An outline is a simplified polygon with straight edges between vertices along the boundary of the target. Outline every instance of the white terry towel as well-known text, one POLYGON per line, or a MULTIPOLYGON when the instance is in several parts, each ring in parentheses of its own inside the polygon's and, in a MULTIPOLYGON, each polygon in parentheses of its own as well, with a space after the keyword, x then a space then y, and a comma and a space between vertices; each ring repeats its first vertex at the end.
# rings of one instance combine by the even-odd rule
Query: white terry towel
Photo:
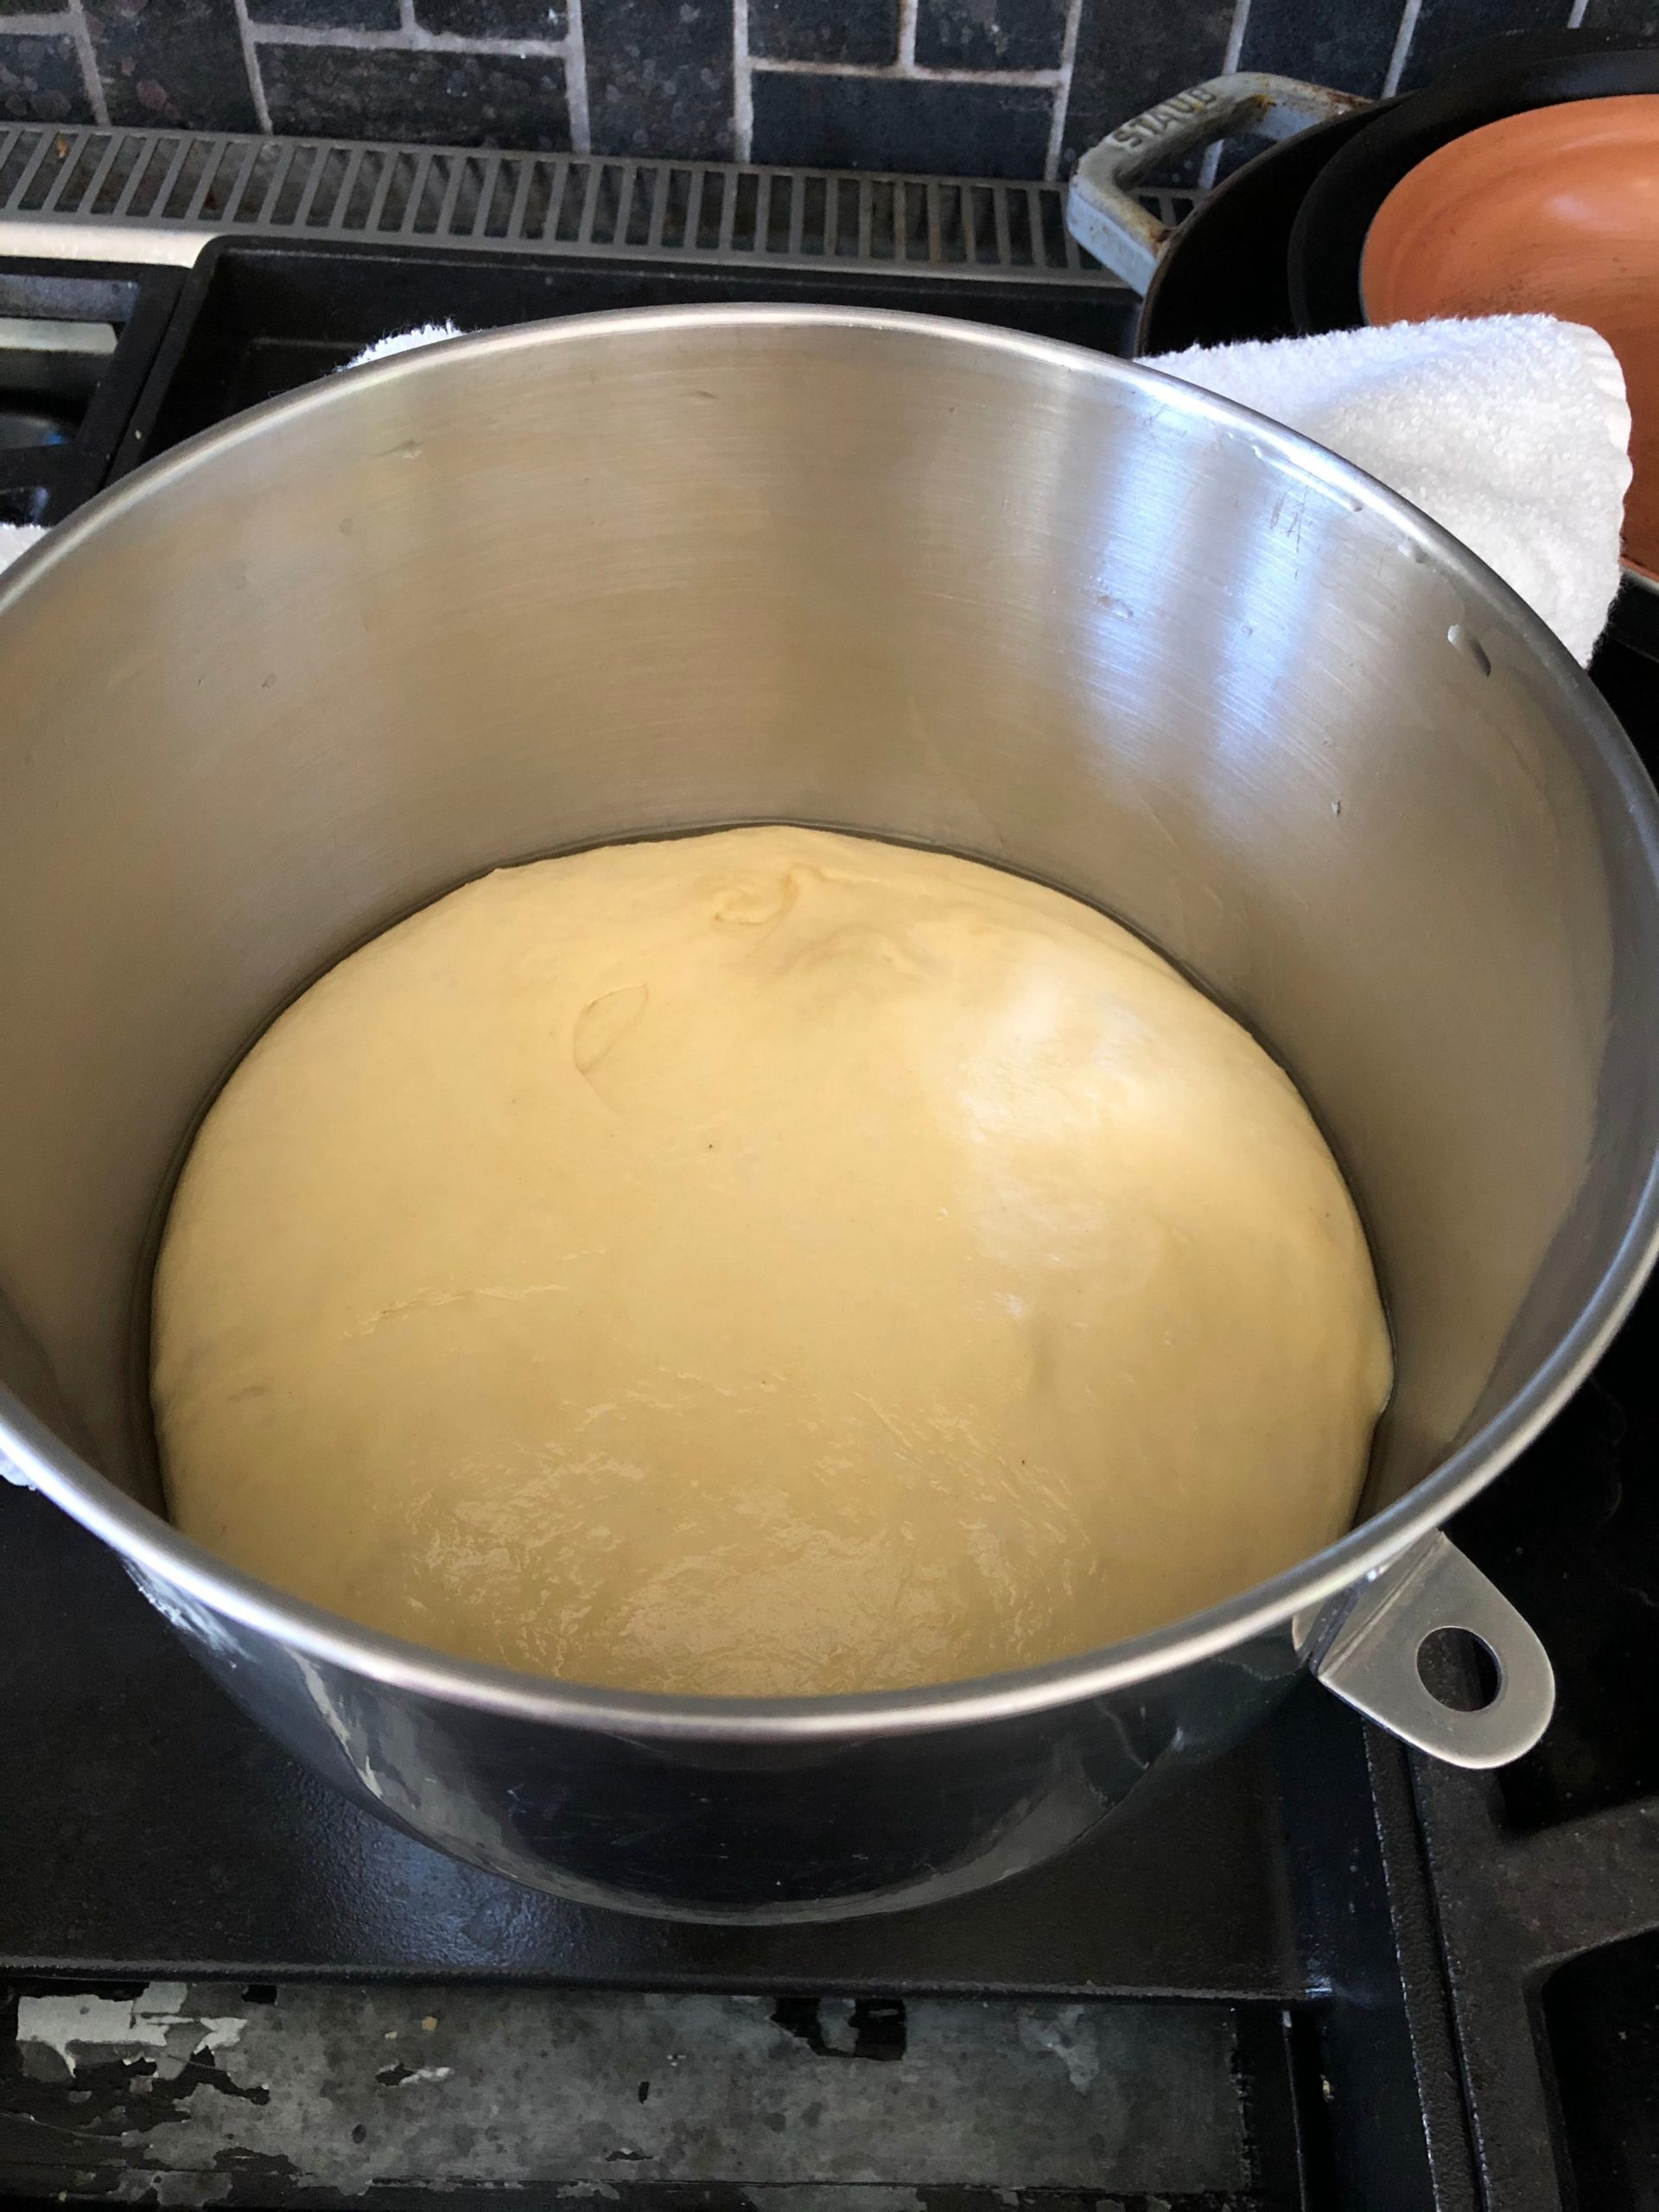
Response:
POLYGON ((353 357, 345 366, 353 368, 424 346, 452 339, 461 334, 453 321, 424 325, 405 332, 384 338, 353 357))
POLYGON ((3 569, 46 534, 45 525, 0 523, 0 569, 3 569))
POLYGON ((1309 338, 1185 350, 1151 358, 1144 364, 1247 406, 1328 448, 1408 499, 1471 548, 1528 601, 1582 664, 1588 662, 1618 585, 1621 516, 1630 479, 1630 419, 1622 372, 1610 346, 1594 331, 1539 314, 1396 324, 1309 338))

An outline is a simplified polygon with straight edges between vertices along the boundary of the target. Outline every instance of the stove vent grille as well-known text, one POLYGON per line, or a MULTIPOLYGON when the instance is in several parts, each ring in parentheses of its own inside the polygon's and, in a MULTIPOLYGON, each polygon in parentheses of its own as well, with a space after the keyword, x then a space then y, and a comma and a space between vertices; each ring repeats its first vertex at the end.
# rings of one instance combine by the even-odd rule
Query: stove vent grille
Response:
MULTIPOLYGON (((1065 233, 1063 188, 1052 184, 847 173, 188 133, 11 126, 0 130, 0 217, 36 223, 173 231, 184 246, 216 233, 424 243, 449 249, 820 268, 833 263, 903 266, 906 271, 1103 286, 1116 282, 1065 233)), ((1156 213, 1176 221, 1191 204, 1190 194, 1147 194, 1156 213)))

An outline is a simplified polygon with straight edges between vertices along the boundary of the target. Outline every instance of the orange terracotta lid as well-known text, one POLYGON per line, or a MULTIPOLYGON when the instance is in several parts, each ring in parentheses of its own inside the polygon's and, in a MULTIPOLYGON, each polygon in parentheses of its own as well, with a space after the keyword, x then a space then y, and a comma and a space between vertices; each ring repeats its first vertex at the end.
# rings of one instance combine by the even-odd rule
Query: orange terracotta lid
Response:
POLYGON ((1659 575, 1659 95, 1627 95, 1560 104, 1513 116, 1453 140, 1414 168, 1385 200, 1367 235, 1361 283, 1368 319, 1374 323, 1460 315, 1544 312, 1596 328, 1611 345, 1624 370, 1633 419, 1634 480, 1626 507, 1624 550, 1627 562, 1659 575))

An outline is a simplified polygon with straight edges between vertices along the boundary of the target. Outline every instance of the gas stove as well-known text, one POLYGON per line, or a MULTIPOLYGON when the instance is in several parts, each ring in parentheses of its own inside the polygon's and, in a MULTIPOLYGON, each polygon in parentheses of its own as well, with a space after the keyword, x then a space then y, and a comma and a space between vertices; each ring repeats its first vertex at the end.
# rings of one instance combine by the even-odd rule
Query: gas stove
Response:
MULTIPOLYGON (((209 1684, 97 1543, 31 1494, 0 1493, 0 2199, 329 2205, 361 2197, 606 2196, 638 2207, 976 2208, 1009 2202, 1293 2212, 1547 2212, 1659 2205, 1659 1298, 1650 1293, 1575 1404, 1457 1526, 1457 1540, 1540 1629, 1561 1681, 1558 1717, 1535 1754, 1495 1778, 1420 1763, 1312 1688, 1227 1759, 1168 1785, 1065 1860, 957 1904, 820 1929, 696 1929, 576 1908, 461 1866, 365 1816, 298 1768, 209 1684)), ((537 241, 489 233, 506 156, 453 156, 499 166, 464 235, 429 165, 395 239, 306 224, 318 200, 291 195, 298 222, 188 236, 175 266, 121 230, 0 232, 0 519, 54 522, 146 458, 244 407, 308 383, 389 332, 448 318, 468 330, 623 306, 788 297, 974 317, 1116 352, 1128 346, 1134 302, 1075 252, 1052 249, 1040 188, 796 179, 715 171, 733 219, 702 221, 687 184, 577 185, 582 219, 544 218, 537 241)), ((1641 741, 1647 695, 1625 667, 1611 693, 1641 741)), ((68 133, 50 158, 66 179, 91 156, 68 133)))

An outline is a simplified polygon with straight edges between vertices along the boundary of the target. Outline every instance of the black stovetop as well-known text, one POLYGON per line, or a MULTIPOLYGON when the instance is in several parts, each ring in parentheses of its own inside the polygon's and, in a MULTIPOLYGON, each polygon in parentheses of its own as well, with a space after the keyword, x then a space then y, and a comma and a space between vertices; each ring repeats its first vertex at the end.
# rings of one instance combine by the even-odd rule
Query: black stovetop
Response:
MULTIPOLYGON (((220 1696, 96 1543, 34 1497, 0 1490, 0 1980, 22 1988, 204 1979, 240 1982, 456 1978, 584 1987, 1181 1999, 1225 2010, 1254 2186, 1216 2204, 1529 2212, 1659 2205, 1659 1488, 1653 1477, 1659 1426, 1659 1294, 1649 1294, 1592 1382, 1547 1436, 1460 1521, 1457 1538, 1540 1628, 1559 1669, 1560 1709, 1538 1751, 1496 1780, 1415 1762, 1311 1688, 1258 1737, 1208 1770, 1173 1783, 1065 1860, 967 1902, 851 1925, 751 1932, 668 1926, 565 1904, 454 1863, 360 1814, 293 1763, 220 1696)), ((0 312, 109 321, 121 334, 100 381, 53 445, 0 451, 0 518, 58 520, 112 477, 233 410, 322 375, 388 332, 447 317, 470 329, 605 307, 756 297, 881 303, 1005 322, 1113 351, 1128 343, 1130 302, 1109 289, 864 271, 776 272, 221 241, 190 272, 0 263, 0 312)), ((7 2168, 5 2114, 31 2113, 39 2088, 0 2059, 0 2193, 55 2194, 36 2144, 27 2172, 7 2168)), ((1659 683, 1627 655, 1605 682, 1639 742, 1659 683)))

